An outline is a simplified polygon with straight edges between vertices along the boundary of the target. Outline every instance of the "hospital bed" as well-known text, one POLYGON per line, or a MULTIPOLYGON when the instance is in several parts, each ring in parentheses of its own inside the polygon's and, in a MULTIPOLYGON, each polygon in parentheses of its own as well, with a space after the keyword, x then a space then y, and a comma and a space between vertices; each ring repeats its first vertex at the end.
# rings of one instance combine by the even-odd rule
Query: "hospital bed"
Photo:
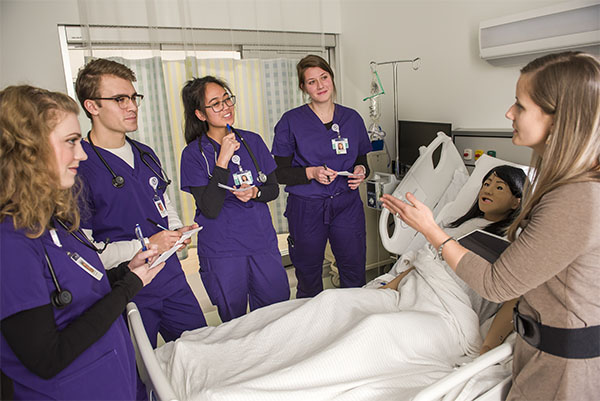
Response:
MULTIPOLYGON (((407 192, 411 192, 432 210, 437 222, 450 222, 466 213, 476 198, 483 178, 488 171, 496 166, 506 164, 521 168, 528 174, 528 167, 498 159, 484 154, 476 161, 474 171, 469 175, 460 155, 449 137, 440 132, 435 140, 426 147, 422 146, 419 150, 420 156, 392 194, 399 198, 403 198, 407 192), (441 147, 441 153, 438 163, 434 165, 433 156, 441 147)), ((512 360, 514 333, 503 344, 481 356, 470 361, 466 358, 457 365, 457 370, 421 391, 413 400, 420 401, 455 399, 456 394, 462 390, 464 395, 464 383, 476 387, 477 375, 482 376, 484 372, 499 364, 509 365, 512 360)), ((402 262, 401 254, 421 248, 426 242, 423 236, 384 209, 381 214, 379 228, 384 247, 390 252, 400 255, 399 259, 389 272, 369 282, 366 287, 375 287, 394 278, 407 267, 402 262), (394 224, 389 224, 392 217, 394 224)), ((511 385, 510 368, 505 368, 492 379, 488 375, 485 380, 492 380, 495 384, 486 383, 487 389, 473 398, 478 400, 497 401, 505 399, 511 385)), ((482 337, 485 333, 487 327, 482 327, 482 337)))
MULTIPOLYGON (((484 155, 477 161, 475 169, 469 177, 467 171, 458 152, 448 137, 441 133, 429 146, 420 148, 421 155, 393 194, 399 197, 410 191, 431 208, 438 220, 446 218, 457 218, 467 211, 476 197, 483 177, 492 167, 502 164, 514 164, 484 155), (439 163, 433 165, 433 154, 441 147, 439 163)), ((480 400, 495 401, 504 399, 510 387, 510 367, 512 355, 512 340, 474 359, 464 357, 456 361, 455 370, 443 378, 425 388, 412 399, 420 401, 460 399, 464 400, 475 399, 480 400), (470 398, 467 394, 477 394, 470 398)), ((134 303, 127 305, 127 317, 136 354, 136 360, 140 377, 146 385, 149 400, 177 400, 176 393, 161 369, 155 354, 146 335, 140 315, 134 303)), ((419 248, 425 243, 425 239, 385 210, 381 214, 380 230, 384 245, 390 252, 400 254, 419 248), (394 220, 394 226, 391 233, 388 226, 388 220, 391 216, 394 220)), ((372 286, 383 280, 388 281, 404 269, 400 259, 391 271, 368 284, 372 286)))

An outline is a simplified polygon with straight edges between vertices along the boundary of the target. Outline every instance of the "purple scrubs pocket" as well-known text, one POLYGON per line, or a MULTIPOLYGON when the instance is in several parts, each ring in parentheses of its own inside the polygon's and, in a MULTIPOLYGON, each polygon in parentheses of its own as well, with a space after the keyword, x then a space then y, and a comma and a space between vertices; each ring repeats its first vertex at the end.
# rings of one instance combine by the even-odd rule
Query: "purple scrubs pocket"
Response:
POLYGON ((136 382, 130 379, 135 379, 129 372, 125 372, 122 365, 124 356, 117 355, 117 351, 113 349, 108 352, 95 361, 70 375, 58 381, 57 385, 58 389, 59 399, 66 400, 131 400, 135 398, 135 394, 136 382))

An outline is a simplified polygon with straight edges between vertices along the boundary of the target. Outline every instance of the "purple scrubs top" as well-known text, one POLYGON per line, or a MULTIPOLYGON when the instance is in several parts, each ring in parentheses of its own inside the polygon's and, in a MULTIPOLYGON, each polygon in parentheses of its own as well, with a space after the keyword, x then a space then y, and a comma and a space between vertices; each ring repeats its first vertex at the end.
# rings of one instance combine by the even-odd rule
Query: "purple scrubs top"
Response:
MULTIPOLYGON (((272 224, 271 216, 267 204, 251 200, 245 203, 237 199, 231 192, 227 191, 222 209, 216 219, 209 219, 196 210, 195 220, 199 225, 204 227, 198 234, 198 255, 202 257, 219 257, 246 256, 256 252, 278 249, 276 234, 272 224)), ((206 160, 202 155, 199 148, 197 139, 188 144, 182 153, 181 162, 181 189, 186 192, 191 192, 191 187, 207 186, 215 166, 215 148, 217 156, 221 146, 206 135, 202 135, 201 144, 206 160)), ((251 132, 237 129, 252 151, 263 173, 267 175, 275 171, 276 165, 267 147, 260 136, 251 132)), ((243 170, 251 170, 254 184, 258 186, 263 185, 257 181, 258 174, 250 155, 243 145, 234 153, 240 157, 243 170)), ((231 173, 226 185, 234 187, 233 174, 239 172, 239 166, 230 161, 228 167, 231 173)))
MULTIPOLYGON (((122 176, 125 181, 121 188, 115 188, 112 184, 112 176, 87 141, 81 142, 89 158, 80 163, 78 176, 82 179, 84 186, 82 193, 82 228, 91 229, 95 241, 101 242, 108 238, 112 241, 127 241, 136 239, 134 228, 139 224, 145 237, 150 237, 161 230, 146 220, 148 218, 166 227, 168 223, 167 217, 162 218, 153 201, 155 191, 149 182, 150 178, 158 176, 142 161, 139 151, 133 146, 134 169, 119 157, 108 151, 96 146, 98 151, 116 174, 122 176)), ((177 256, 173 255, 167 261, 162 271, 133 298, 138 306, 148 305, 160 301, 163 297, 180 289, 186 280, 177 256)), ((139 142, 134 141, 140 148, 149 153, 158 161, 158 158, 151 148, 139 142)), ((156 172, 160 174, 160 169, 148 155, 145 159, 156 172)), ((164 189, 158 189, 158 195, 164 204, 164 189)), ((158 177, 159 186, 164 182, 158 177)))
MULTIPOLYGON (((96 253, 79 242, 59 226, 57 233, 63 248, 56 246, 47 231, 38 239, 27 238, 24 231, 14 229, 12 219, 6 217, 0 225, 0 248, 2 252, 0 259, 0 320, 22 311, 49 304, 51 294, 55 289, 45 258, 42 242, 51 261, 61 289, 68 289, 73 294, 73 303, 61 309, 53 308, 57 329, 62 329, 111 291, 104 268, 96 253), (78 253, 104 275, 99 282, 69 258, 67 251, 78 253)), ((124 319, 119 316, 105 334, 52 379, 45 380, 37 376, 24 367, 11 350, 3 336, 1 342, 1 370, 13 380, 16 399, 56 399, 61 400, 124 399, 134 399, 136 384, 135 355, 124 319)))
MULTIPOLYGON (((349 145, 347 153, 338 155, 332 147, 332 140, 339 136, 331 129, 327 130, 322 122, 307 104, 306 104, 285 112, 275 127, 275 133, 272 150, 273 156, 288 157, 293 156, 292 167, 305 166, 320 166, 325 164, 328 168, 338 171, 347 171, 352 172, 357 156, 366 154, 372 149, 363 119, 357 112, 352 109, 336 104, 334 112, 333 123, 338 125, 341 138, 347 138, 349 145)), ((285 190, 292 194, 306 197, 319 198, 324 198, 350 190, 347 177, 338 176, 332 184, 323 185, 314 180, 305 185, 299 185, 287 186, 285 190)))

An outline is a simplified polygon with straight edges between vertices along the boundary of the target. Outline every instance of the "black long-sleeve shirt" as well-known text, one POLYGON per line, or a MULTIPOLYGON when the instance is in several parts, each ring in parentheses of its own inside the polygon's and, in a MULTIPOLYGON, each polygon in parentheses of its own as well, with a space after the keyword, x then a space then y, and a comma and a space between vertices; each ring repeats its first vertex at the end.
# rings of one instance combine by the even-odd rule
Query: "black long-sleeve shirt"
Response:
MULTIPOLYGON (((4 319, 0 322, 2 334, 17 357, 26 368, 43 379, 50 379, 62 371, 76 358, 106 333, 117 318, 121 316, 127 304, 143 286, 141 279, 129 270, 128 262, 124 262, 117 267, 106 271, 112 290, 78 317, 61 330, 57 328, 51 303, 19 312, 4 319)), ((12 382, 2 373, 2 388, 1 399, 10 399, 12 392, 12 382)))

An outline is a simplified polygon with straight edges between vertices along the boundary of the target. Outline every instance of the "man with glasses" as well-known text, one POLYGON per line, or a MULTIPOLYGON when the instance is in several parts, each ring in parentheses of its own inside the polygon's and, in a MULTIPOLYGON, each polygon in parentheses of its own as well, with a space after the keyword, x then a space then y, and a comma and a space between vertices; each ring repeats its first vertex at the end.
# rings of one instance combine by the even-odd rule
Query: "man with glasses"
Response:
MULTIPOLYGON (((138 110, 144 96, 137 93, 133 85, 136 80, 134 72, 125 65, 107 59, 95 59, 79 71, 76 83, 76 92, 81 105, 93 125, 82 144, 89 158, 79 166, 79 175, 82 180, 82 228, 90 230, 95 241, 102 242, 109 238, 110 242, 100 256, 105 266, 115 266, 124 261, 131 259, 141 246, 140 241, 136 238, 135 227, 139 224, 148 244, 158 244, 160 254, 171 248, 184 232, 196 226, 183 226, 165 191, 171 181, 163 169, 157 156, 151 148, 144 144, 133 140, 125 135, 138 129, 138 110)), ((183 331, 205 326, 206 322, 197 300, 189 287, 177 256, 173 255, 167 261, 166 265, 153 281, 136 295, 133 300, 138 306, 152 346, 156 347, 158 331, 167 342, 178 338, 183 331)))

